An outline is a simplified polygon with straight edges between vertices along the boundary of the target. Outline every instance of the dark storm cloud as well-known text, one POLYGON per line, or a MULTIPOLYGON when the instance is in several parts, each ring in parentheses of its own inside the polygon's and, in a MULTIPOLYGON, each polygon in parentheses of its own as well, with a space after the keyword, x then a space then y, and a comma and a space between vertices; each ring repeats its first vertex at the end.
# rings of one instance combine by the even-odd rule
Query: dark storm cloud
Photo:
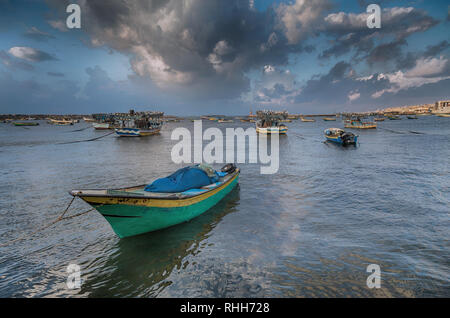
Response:
MULTIPOLYGON (((427 31, 439 22, 422 10, 415 8, 395 7, 382 10, 382 29, 368 29, 366 22, 368 13, 331 13, 332 8, 327 0, 278 2, 264 11, 256 10, 246 0, 188 0, 134 0, 80 0, 82 15, 82 29, 88 36, 90 46, 120 52, 129 57, 133 73, 128 79, 130 85, 154 91, 160 99, 178 99, 180 105, 204 105, 223 105, 228 101, 246 100, 283 104, 293 100, 297 103, 317 102, 321 107, 356 102, 366 105, 380 101, 399 92, 418 87, 419 77, 396 79, 394 75, 400 70, 414 70, 416 75, 423 71, 423 65, 441 66, 444 62, 427 59, 447 50, 445 41, 420 51, 404 53, 410 35, 427 31), (314 48, 311 43, 324 50, 317 52, 322 59, 339 57, 351 52, 350 63, 343 61, 336 64, 327 73, 314 76, 301 87, 295 81, 296 75, 303 79, 300 53, 311 53, 314 48), (278 71, 258 78, 253 71, 265 69, 265 65, 278 71), (355 69, 364 70, 375 74, 362 80, 357 78, 355 69), (296 70, 295 74, 283 73, 288 69, 296 70), (320 43, 309 41, 318 35, 320 43), (383 72, 389 76, 377 76, 383 72)), ((91 81, 81 93, 96 101, 96 90, 113 89, 104 91, 103 96, 112 91, 121 92, 119 83, 110 80, 102 69, 90 68, 87 72, 91 81)), ((57 8, 56 15, 45 17, 57 28, 64 32, 65 8, 70 1, 47 0, 57 8)), ((124 96, 131 96, 125 91, 124 96)))
POLYGON ((8 54, 5 51, 1 50, 0 53, 0 61, 7 67, 11 69, 16 69, 28 71, 31 71, 35 68, 30 64, 13 58, 8 54))
POLYGON ((384 62, 392 59, 395 62, 401 51, 401 48, 407 44, 405 39, 412 34, 419 32, 423 32, 438 24, 439 21, 431 17, 423 10, 410 7, 395 7, 382 10, 380 29, 369 29, 367 26, 367 17, 370 15, 366 13, 357 14, 340 12, 329 14, 325 19, 324 32, 334 38, 334 44, 323 52, 319 57, 322 58, 337 57, 350 52, 354 51, 355 56, 364 59, 368 58, 368 63, 379 62, 384 62), (388 43, 376 44, 376 40, 382 40, 393 36, 395 39, 388 43), (394 52, 390 51, 391 48, 394 52))
POLYGON ((428 57, 430 56, 434 56, 441 53, 442 52, 449 48, 450 46, 449 42, 446 40, 443 41, 435 45, 433 45, 427 46, 427 48, 424 54, 424 56, 428 57))
POLYGON ((48 33, 44 32, 33 26, 34 27, 29 28, 24 34, 24 36, 37 41, 44 42, 50 40, 48 39, 52 39, 56 38, 52 35, 48 33))
POLYGON ((376 47, 372 50, 370 52, 367 57, 367 62, 370 64, 381 63, 385 63, 393 59, 393 57, 398 57, 402 55, 402 47, 407 45, 406 40, 404 39, 400 39, 387 43, 381 44, 376 47))
MULTIPOLYGON (((161 88, 169 90, 174 89, 193 98, 229 99, 239 97, 242 93, 250 90, 250 81, 246 74, 249 70, 257 69, 267 64, 276 65, 287 65, 289 53, 311 52, 311 46, 297 40, 305 40, 316 21, 323 16, 327 1, 323 0, 311 2, 298 1, 291 5, 281 5, 276 8, 271 7, 263 12, 251 8, 248 1, 238 0, 181 1, 176 0, 142 1, 113 0, 107 1, 79 1, 83 14, 83 29, 91 36, 91 44, 95 46, 106 46, 129 55, 133 71, 140 77, 148 77, 161 88)), ((61 2, 55 4, 62 7, 61 2)))

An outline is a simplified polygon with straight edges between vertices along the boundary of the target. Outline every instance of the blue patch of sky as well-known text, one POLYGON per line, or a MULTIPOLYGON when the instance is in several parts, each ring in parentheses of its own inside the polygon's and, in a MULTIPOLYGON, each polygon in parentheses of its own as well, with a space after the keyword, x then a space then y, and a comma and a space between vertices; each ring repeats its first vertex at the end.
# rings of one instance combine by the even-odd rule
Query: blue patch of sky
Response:
MULTIPOLYGON (((56 72, 65 74, 65 79, 73 80, 83 85, 88 79, 85 68, 99 66, 106 71, 112 80, 125 80, 131 72, 128 58, 119 52, 112 52, 105 47, 94 48, 86 44, 89 40, 82 30, 71 29, 66 32, 62 32, 50 26, 45 16, 48 16, 49 10, 45 3, 36 1, 14 1, 14 3, 3 2, 1 7, 0 19, 11 21, 8 26, 0 28, 0 50, 7 52, 13 46, 25 46, 40 50, 53 56, 58 60, 47 61, 38 63, 28 62, 34 66, 34 75, 39 75, 42 81, 56 80, 46 76, 47 72, 56 72), (41 31, 53 36, 46 41, 36 41, 23 35, 33 26, 41 31)), ((29 72, 16 70, 13 76, 18 79, 23 79, 29 76, 29 72)), ((8 70, 2 63, 0 68, 8 70)))

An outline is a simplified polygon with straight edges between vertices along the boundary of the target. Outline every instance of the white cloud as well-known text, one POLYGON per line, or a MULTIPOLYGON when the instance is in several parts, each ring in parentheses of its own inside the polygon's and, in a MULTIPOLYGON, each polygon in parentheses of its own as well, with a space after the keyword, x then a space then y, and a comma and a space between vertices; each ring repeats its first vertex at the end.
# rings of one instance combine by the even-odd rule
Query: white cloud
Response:
POLYGON ((17 58, 25 60, 31 62, 38 62, 48 60, 54 60, 55 58, 50 55, 49 54, 39 50, 29 47, 13 47, 8 50, 10 54, 17 58))
POLYGON ((407 77, 426 77, 441 74, 446 68, 448 61, 449 60, 441 56, 438 58, 422 58, 416 61, 416 66, 404 74, 407 77))
POLYGON ((68 29, 65 22, 61 20, 51 20, 47 22, 54 28, 62 32, 67 32, 68 30, 68 29))
POLYGON ((411 76, 407 76, 401 71, 394 72, 396 73, 381 74, 378 76, 378 80, 383 79, 387 79, 392 86, 389 88, 378 91, 371 95, 373 98, 377 98, 381 97, 384 93, 396 93, 402 90, 423 86, 423 85, 436 83, 443 80, 450 79, 450 76, 425 77, 419 76, 415 77, 411 76))
POLYGON ((140 76, 150 75, 154 81, 158 86, 163 87, 168 83, 173 82, 171 83, 182 84, 187 83, 191 81, 191 75, 186 72, 182 72, 171 69, 164 61, 160 56, 150 54, 147 48, 140 46, 133 47, 137 57, 133 62, 132 65, 133 70, 140 76))
POLYGON ((296 44, 312 32, 322 14, 329 6, 329 2, 326 0, 309 1, 305 0, 296 0, 295 3, 289 4, 281 4, 277 9, 277 15, 279 20, 281 21, 280 28, 284 29, 286 38, 290 44, 296 44))
POLYGON ((233 50, 233 48, 229 45, 227 41, 223 40, 217 42, 215 47, 213 51, 214 51, 214 53, 222 56, 225 55, 230 54, 233 50))
POLYGON ((273 66, 269 65, 265 65, 264 68, 263 72, 266 73, 271 73, 275 71, 275 68, 273 66))
POLYGON ((353 101, 359 98, 360 98, 361 94, 359 92, 355 91, 351 91, 348 95, 348 99, 351 101, 353 101))

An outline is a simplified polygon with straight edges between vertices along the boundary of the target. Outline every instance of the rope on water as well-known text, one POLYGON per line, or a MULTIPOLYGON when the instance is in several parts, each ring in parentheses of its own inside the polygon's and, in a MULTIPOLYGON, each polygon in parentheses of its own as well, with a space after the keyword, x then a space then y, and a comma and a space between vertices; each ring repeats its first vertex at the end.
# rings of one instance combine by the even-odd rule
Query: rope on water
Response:
POLYGON ((67 142, 61 143, 57 143, 58 145, 69 144, 85 142, 94 141, 105 137, 115 133, 115 131, 113 131, 109 133, 95 138, 85 140, 77 141, 67 142))
POLYGON ((87 129, 92 128, 92 126, 87 126, 87 127, 75 130, 69 131, 65 132, 67 133, 72 132, 78 132, 83 131, 87 129))
POLYGON ((409 131, 410 133, 415 134, 424 134, 426 133, 414 131, 409 131))
POLYGON ((410 131, 398 131, 390 129, 379 127, 379 129, 387 131, 392 133, 401 134, 409 134, 407 133, 416 134, 424 134, 426 133, 414 131, 408 130, 410 131))
POLYGON ((406 132, 393 130, 385 128, 383 128, 379 127, 379 129, 387 131, 392 133, 401 134, 406 134, 406 132))
POLYGON ((307 139, 299 134, 295 133, 290 133, 293 135, 303 140, 307 139))
POLYGON ((61 215, 56 218, 55 220, 48 224, 36 230, 31 233, 27 234, 3 244, 0 244, 0 247, 5 247, 12 244, 26 239, 31 237, 39 232, 40 232, 63 220, 66 220, 81 216, 95 210, 92 208, 86 211, 69 216, 64 217, 66 216, 65 215, 69 209, 75 199, 75 197, 74 196, 66 208, 61 215))

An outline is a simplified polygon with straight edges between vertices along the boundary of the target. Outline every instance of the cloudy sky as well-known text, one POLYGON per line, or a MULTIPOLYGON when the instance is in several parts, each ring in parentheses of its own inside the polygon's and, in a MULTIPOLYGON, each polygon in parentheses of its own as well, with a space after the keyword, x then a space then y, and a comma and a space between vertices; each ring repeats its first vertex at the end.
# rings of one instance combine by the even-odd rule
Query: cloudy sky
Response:
POLYGON ((448 1, 328 0, 90 0, 71 1, 57 0, 40 1, 0 0, 0 113, 84 113, 126 111, 131 108, 138 110, 161 110, 173 115, 204 114, 244 114, 261 108, 286 109, 292 113, 322 113, 340 111, 367 110, 395 106, 427 103, 450 98, 450 21, 448 1), (66 6, 77 2, 81 8, 81 29, 68 29, 66 25, 66 6), (367 28, 367 5, 377 3, 382 9, 380 30, 367 28))

